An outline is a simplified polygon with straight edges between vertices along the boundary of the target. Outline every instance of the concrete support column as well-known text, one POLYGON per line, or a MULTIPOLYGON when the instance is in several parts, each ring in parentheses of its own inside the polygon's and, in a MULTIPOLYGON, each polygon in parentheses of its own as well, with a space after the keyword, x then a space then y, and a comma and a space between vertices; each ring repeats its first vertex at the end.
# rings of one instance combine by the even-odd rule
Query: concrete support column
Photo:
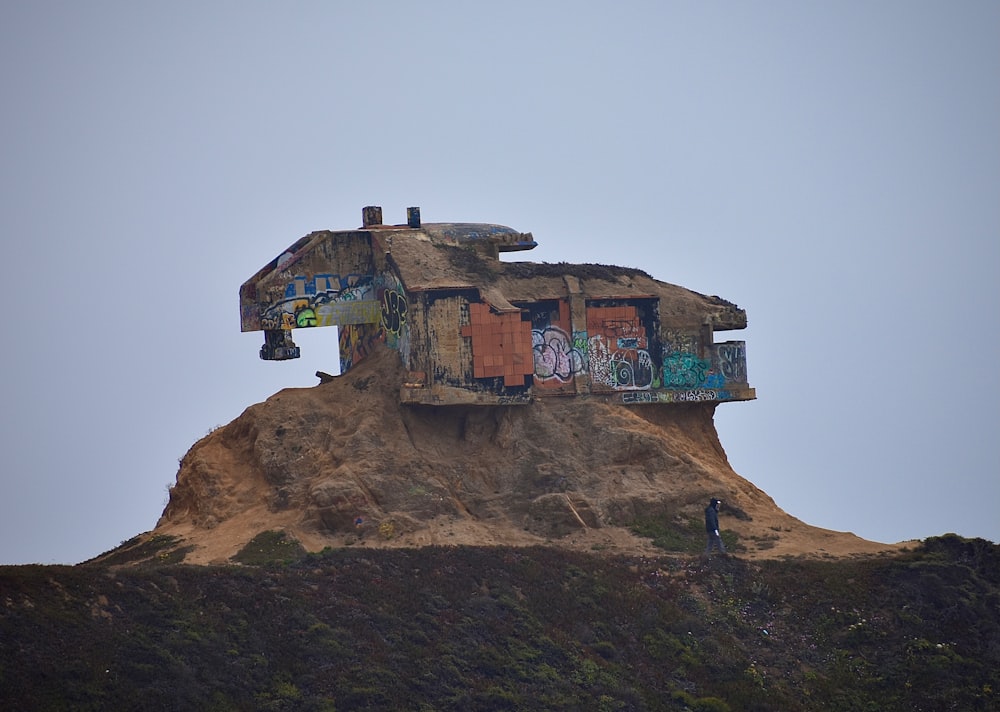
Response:
MULTIPOLYGON (((586 296, 583 292, 579 279, 571 275, 564 275, 563 279, 566 286, 570 311, 570 317, 571 339, 575 338, 576 334, 580 332, 586 332, 587 327, 586 308, 586 296)), ((577 373, 574 377, 574 383, 577 394, 588 394, 591 390, 591 380, 589 372, 583 373, 577 373)))

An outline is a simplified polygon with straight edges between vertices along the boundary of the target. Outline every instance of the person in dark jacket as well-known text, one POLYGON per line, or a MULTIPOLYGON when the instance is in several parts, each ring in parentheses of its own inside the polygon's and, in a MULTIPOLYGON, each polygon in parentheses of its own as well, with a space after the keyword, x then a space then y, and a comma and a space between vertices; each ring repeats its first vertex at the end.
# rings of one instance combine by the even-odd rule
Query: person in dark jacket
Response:
POLYGON ((712 498, 705 510, 705 518, 707 537, 707 544, 705 552, 705 556, 710 556, 713 546, 717 547, 721 554, 726 555, 726 549, 719 532, 718 513, 722 501, 716 498, 712 498))

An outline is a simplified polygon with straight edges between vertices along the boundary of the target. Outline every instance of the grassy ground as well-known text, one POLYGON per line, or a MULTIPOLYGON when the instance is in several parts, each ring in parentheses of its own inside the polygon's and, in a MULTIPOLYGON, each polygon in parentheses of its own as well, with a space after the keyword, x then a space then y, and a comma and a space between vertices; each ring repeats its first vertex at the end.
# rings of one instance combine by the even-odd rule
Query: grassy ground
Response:
POLYGON ((928 540, 917 550, 895 557, 826 561, 795 560, 752 563, 731 558, 706 561, 696 555, 614 558, 558 550, 466 547, 368 551, 348 549, 306 555, 278 531, 251 543, 232 567, 197 567, 158 562, 155 551, 142 550, 150 563, 120 569, 105 565, 0 567, 0 708, 23 710, 715 710, 993 710, 1000 704, 995 680, 1000 664, 1000 546, 948 536, 928 540))

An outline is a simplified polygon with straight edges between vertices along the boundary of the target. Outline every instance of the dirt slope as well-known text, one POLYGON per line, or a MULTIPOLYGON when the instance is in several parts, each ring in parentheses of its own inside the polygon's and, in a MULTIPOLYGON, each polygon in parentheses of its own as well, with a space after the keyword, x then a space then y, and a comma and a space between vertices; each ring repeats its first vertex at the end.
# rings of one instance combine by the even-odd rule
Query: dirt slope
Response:
POLYGON ((627 528, 635 521, 667 521, 679 527, 695 527, 710 496, 723 499, 722 524, 737 534, 748 558, 806 554, 838 556, 868 553, 895 548, 842 533, 811 527, 782 511, 768 495, 732 471, 714 428, 712 404, 626 407, 573 399, 541 398, 530 406, 429 408, 400 406, 397 388, 402 379, 397 354, 380 348, 346 375, 312 388, 283 390, 197 442, 184 457, 168 505, 152 533, 177 536, 194 549, 184 559, 190 564, 226 561, 261 531, 283 529, 310 550, 349 545, 391 547, 436 544, 547 544, 590 550, 663 553, 627 528))

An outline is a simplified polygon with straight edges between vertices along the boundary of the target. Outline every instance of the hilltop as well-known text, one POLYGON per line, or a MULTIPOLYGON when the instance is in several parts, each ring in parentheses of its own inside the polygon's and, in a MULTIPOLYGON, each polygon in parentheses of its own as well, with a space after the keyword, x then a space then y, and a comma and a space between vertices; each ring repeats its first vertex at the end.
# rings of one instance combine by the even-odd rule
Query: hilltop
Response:
POLYGON ((280 531, 309 551, 346 546, 393 548, 434 545, 545 545, 584 551, 641 554, 696 550, 703 545, 702 510, 710 496, 723 499, 723 532, 732 550, 748 558, 869 554, 899 548, 811 526, 782 511, 767 494, 732 470, 713 424, 715 403, 622 406, 589 399, 542 398, 527 406, 454 406, 443 408, 399 404, 398 384, 405 379, 396 353, 381 346, 348 373, 312 387, 283 390, 196 442, 183 459, 166 508, 154 529, 123 546, 141 560, 141 547, 153 537, 170 537, 180 561, 201 564, 226 562, 262 532, 280 531))
POLYGON ((150 550, 188 564, 226 563, 262 534, 275 532, 311 552, 350 546, 392 548, 443 545, 490 546, 552 546, 571 550, 637 554, 698 551, 703 545, 703 509, 711 497, 723 499, 722 531, 730 550, 748 558, 863 555, 899 548, 808 525, 780 509, 767 494, 732 470, 713 423, 716 406, 757 397, 748 379, 744 341, 716 341, 715 334, 746 328, 746 312, 731 302, 654 279, 641 270, 601 265, 542 264, 500 261, 499 254, 534 249, 533 234, 487 223, 422 223, 419 208, 408 208, 406 225, 384 225, 379 206, 365 206, 358 230, 317 231, 303 236, 258 270, 240 288, 241 329, 263 332, 262 360, 284 361, 301 355, 291 336, 296 329, 338 326, 341 377, 321 376, 315 387, 282 390, 194 444, 183 458, 166 507, 155 528, 98 560, 143 561, 150 550))

